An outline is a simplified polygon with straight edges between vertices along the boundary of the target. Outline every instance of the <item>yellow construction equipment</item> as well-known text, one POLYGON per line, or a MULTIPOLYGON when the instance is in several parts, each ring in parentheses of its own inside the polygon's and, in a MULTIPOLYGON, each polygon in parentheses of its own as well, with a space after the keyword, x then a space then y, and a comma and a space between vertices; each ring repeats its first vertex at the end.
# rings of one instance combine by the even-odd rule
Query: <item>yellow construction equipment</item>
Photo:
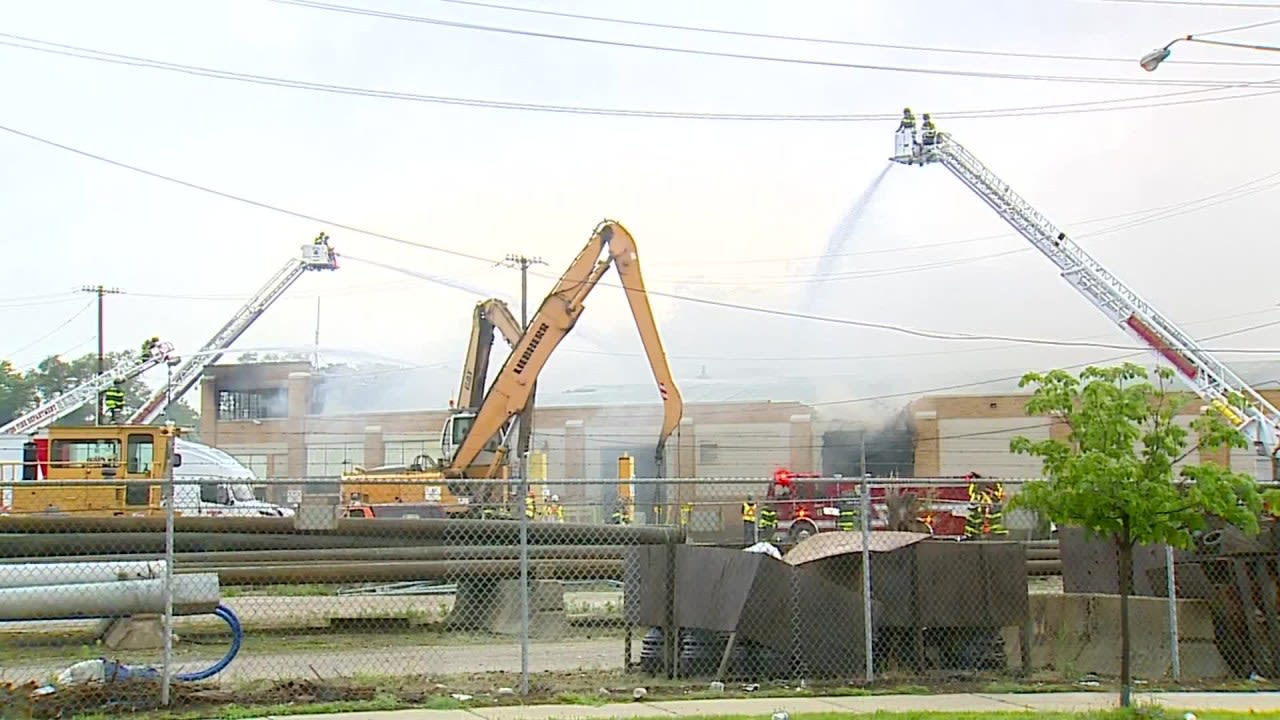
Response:
MULTIPOLYGON (((597 226, 590 239, 541 304, 524 334, 518 334, 519 323, 503 318, 498 304, 476 312, 507 335, 508 342, 518 335, 512 351, 478 405, 474 402, 483 386, 483 375, 474 371, 481 363, 468 352, 469 378, 465 370, 459 403, 468 405, 454 410, 443 425, 441 443, 442 457, 433 463, 424 462, 394 473, 358 470, 342 475, 344 495, 373 494, 375 485, 402 484, 398 498, 439 502, 450 515, 481 516, 481 510, 501 505, 509 508, 510 490, 489 484, 467 483, 467 479, 498 479, 506 477, 505 464, 511 427, 529 401, 533 386, 552 353, 574 327, 584 309, 584 301, 612 265, 618 271, 663 403, 663 419, 655 449, 659 477, 665 477, 665 444, 677 428, 683 413, 683 400, 673 378, 646 293, 634 239, 622 225, 608 219, 597 226)), ((484 331, 473 327, 472 347, 484 346, 484 331)))

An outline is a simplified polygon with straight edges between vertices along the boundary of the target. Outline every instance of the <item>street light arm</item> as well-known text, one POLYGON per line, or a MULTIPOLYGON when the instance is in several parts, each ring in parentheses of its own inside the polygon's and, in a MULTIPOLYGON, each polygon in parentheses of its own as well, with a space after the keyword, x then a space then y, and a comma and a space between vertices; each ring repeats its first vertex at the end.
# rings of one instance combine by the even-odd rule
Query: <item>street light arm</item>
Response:
POLYGON ((1212 40, 1208 40, 1192 36, 1188 36, 1180 39, 1193 42, 1216 45, 1258 50, 1271 51, 1280 51, 1280 47, 1264 45, 1259 45, 1212 40))
POLYGON ((1204 39, 1193 35, 1188 35, 1183 37, 1175 38, 1163 47, 1152 51, 1143 56, 1139 61, 1142 68, 1149 72, 1153 71, 1165 60, 1170 56, 1172 46, 1178 42, 1183 41, 1248 49, 1270 51, 1280 51, 1280 47, 1204 39))

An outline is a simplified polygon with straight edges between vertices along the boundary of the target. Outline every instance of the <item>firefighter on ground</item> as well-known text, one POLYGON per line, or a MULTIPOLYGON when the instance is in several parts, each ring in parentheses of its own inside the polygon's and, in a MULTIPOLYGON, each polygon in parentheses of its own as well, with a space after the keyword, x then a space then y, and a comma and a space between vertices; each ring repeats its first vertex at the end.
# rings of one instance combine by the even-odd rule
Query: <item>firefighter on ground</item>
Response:
POLYGON ((625 524, 630 524, 630 520, 625 499, 619 496, 615 502, 613 511, 611 515, 610 524, 622 525, 625 524))
POLYGON ((122 388, 122 382, 117 381, 104 392, 104 402, 105 408, 108 412, 113 423, 117 420, 118 412, 124 408, 125 400, 125 394, 122 388))
POLYGON ((852 498, 848 497, 840 498, 838 506, 837 528, 841 531, 851 532, 857 529, 857 523, 858 507, 852 498))
POLYGON ((771 505, 766 505, 759 510, 759 527, 761 531, 765 533, 766 538, 772 539, 777 527, 777 513, 775 508, 771 505))
POLYGON ((752 494, 748 494, 746 500, 742 504, 742 509, 741 513, 742 517, 744 537, 744 543, 749 546, 756 544, 756 518, 757 506, 752 494))
POLYGON ((970 473, 968 489, 969 495, 969 507, 964 530, 966 538, 979 538, 991 535, 1008 535, 1003 523, 1003 511, 1004 490, 1002 483, 984 484, 980 488, 976 481, 982 477, 976 473, 970 473))
POLYGON ((548 521, 564 523, 564 510, 557 494, 552 494, 547 504, 544 509, 545 516, 548 521))
POLYGON ((525 499, 525 515, 528 520, 532 521, 536 519, 536 503, 534 494, 530 491, 525 499))
POLYGON ((938 137, 938 131, 929 114, 925 113, 923 116, 923 120, 921 136, 921 144, 927 146, 936 144, 938 137))

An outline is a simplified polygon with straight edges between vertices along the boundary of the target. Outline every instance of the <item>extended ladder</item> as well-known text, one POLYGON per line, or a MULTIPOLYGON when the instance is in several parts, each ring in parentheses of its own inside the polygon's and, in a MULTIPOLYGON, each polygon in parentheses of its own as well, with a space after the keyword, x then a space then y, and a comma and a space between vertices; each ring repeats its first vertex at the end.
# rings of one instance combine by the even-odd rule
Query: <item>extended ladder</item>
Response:
POLYGON ((337 270, 336 253, 330 245, 328 235, 321 233, 312 244, 302 246, 300 256, 291 259, 197 352, 193 354, 174 374, 168 386, 159 388, 128 420, 128 424, 149 424, 164 412, 170 402, 175 402, 195 385, 209 366, 215 363, 230 346, 299 278, 309 270, 337 270))
POLYGON ((1271 460, 1280 445, 1280 411, 1187 334, 1101 265, 947 133, 937 132, 930 138, 899 128, 896 155, 890 160, 907 165, 941 164, 985 201, 1008 223, 1061 269, 1064 278, 1118 325, 1147 344, 1176 368, 1179 375, 1200 397, 1223 413, 1268 461, 1256 470, 1260 480, 1272 481, 1271 460), (1230 395, 1238 395, 1246 401, 1243 412, 1228 404, 1230 395))
POLYGON ((92 402, 115 383, 129 380, 156 366, 179 361, 172 345, 166 342, 159 342, 152 346, 147 356, 140 360, 125 362, 56 397, 0 428, 0 434, 24 434, 38 431, 88 403, 92 402))

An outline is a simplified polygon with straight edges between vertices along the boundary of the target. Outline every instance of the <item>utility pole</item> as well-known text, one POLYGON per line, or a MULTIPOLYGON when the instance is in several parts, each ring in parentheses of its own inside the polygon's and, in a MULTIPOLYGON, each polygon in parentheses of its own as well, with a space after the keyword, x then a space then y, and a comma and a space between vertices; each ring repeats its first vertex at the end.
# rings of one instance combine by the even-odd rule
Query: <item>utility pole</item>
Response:
MULTIPOLYGON (((520 254, 507 254, 503 264, 509 267, 519 268, 521 275, 521 298, 520 317, 522 333, 528 330, 528 269, 534 265, 544 265, 548 264, 539 257, 530 257, 520 254)), ((519 419, 519 427, 515 456, 520 466, 520 477, 526 476, 524 466, 531 436, 536 390, 536 380, 531 388, 528 402, 519 419)))
MULTIPOLYGON (((519 430, 514 461, 519 470, 518 477, 520 503, 516 505, 520 512, 520 553, 519 557, 520 577, 520 628, 521 672, 520 695, 527 696, 529 688, 529 596, 528 529, 531 519, 528 512, 529 481, 527 475, 527 456, 536 387, 536 381, 530 389, 528 401, 519 418, 519 430)), ((545 264, 542 260, 509 253, 503 262, 510 267, 519 267, 521 274, 521 326, 522 334, 528 331, 528 311, 527 280, 528 268, 535 264, 545 264)))
MULTIPOLYGON (((97 374, 101 375, 105 369, 104 326, 104 296, 108 294, 119 294, 123 292, 116 288, 106 288, 101 285, 94 286, 81 286, 80 291, 97 294, 97 339, 98 343, 97 356, 97 374)), ((101 425, 103 412, 103 393, 99 392, 96 399, 95 416, 95 425, 101 425)))

